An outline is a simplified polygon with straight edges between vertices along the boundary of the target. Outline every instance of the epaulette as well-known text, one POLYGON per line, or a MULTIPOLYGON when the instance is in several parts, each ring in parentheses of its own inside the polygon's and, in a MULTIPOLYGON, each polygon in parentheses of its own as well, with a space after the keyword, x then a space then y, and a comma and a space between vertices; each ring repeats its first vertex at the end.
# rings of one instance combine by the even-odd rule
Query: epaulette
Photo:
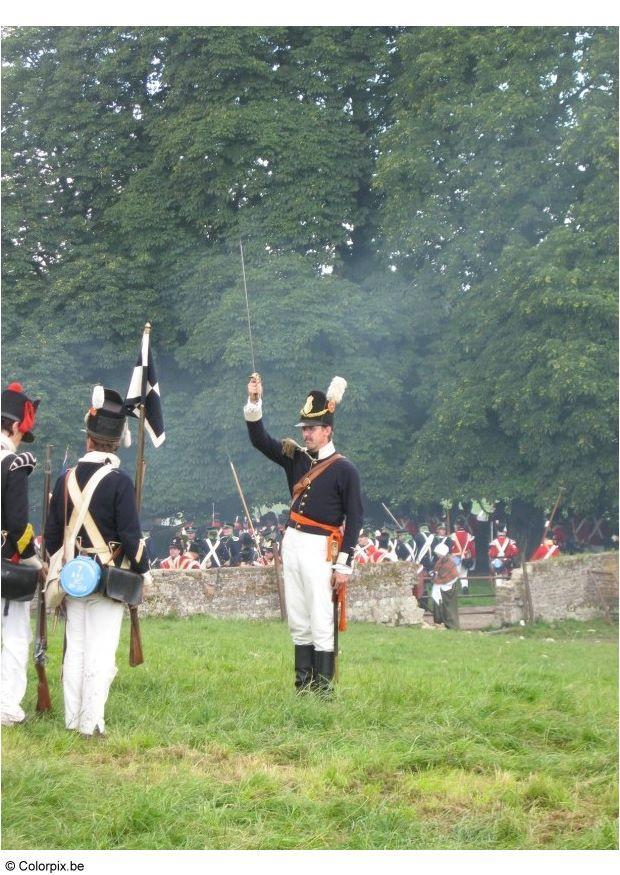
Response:
POLYGON ((9 470, 11 472, 21 469, 30 469, 31 472, 37 465, 37 461, 32 453, 26 451, 16 455, 10 465, 9 470))
POLYGON ((299 450, 303 450, 296 441, 290 438, 284 438, 282 441, 282 451, 285 456, 291 459, 293 458, 296 451, 299 450))

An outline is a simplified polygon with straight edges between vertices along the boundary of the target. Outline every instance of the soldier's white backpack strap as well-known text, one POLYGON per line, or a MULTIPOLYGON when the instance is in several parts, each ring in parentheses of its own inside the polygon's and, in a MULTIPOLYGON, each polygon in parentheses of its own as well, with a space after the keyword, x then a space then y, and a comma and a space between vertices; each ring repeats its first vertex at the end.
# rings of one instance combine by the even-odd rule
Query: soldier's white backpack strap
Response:
POLYGON ((474 539, 470 533, 467 533, 467 537, 464 545, 461 545, 460 539, 458 537, 456 532, 452 534, 451 538, 456 544, 459 550, 459 555, 462 560, 465 553, 474 539))
POLYGON ((421 562, 425 558, 427 554, 431 555, 431 545, 434 539, 434 535, 432 534, 427 535, 422 533, 425 539, 425 544, 421 549, 418 558, 418 562, 421 562))
POLYGON ((68 476, 67 486, 69 495, 73 504, 72 514, 66 529, 65 548, 65 561, 72 557, 75 550, 75 541, 82 526, 85 528, 92 545, 102 564, 106 564, 112 559, 112 553, 109 546, 105 541, 88 509, 96 488, 105 477, 115 469, 108 465, 102 465, 90 478, 82 491, 78 485, 75 468, 71 470, 68 476), (67 557, 69 551, 72 555, 67 557))
POLYGON ((409 543, 405 541, 403 543, 409 554, 409 556, 404 560, 414 562, 416 561, 416 553, 417 545, 413 541, 413 548, 409 543))
POLYGON ((505 539, 503 544, 499 544, 499 537, 497 538, 498 554, 498 558, 505 558, 505 551, 507 547, 509 542, 507 538, 505 539))
POLYGON ((208 549, 208 551, 206 555, 201 562, 200 565, 201 568, 205 569, 210 558, 213 558, 216 563, 217 568, 221 566, 220 560, 216 552, 220 544, 220 540, 219 537, 214 545, 209 538, 204 539, 208 549))

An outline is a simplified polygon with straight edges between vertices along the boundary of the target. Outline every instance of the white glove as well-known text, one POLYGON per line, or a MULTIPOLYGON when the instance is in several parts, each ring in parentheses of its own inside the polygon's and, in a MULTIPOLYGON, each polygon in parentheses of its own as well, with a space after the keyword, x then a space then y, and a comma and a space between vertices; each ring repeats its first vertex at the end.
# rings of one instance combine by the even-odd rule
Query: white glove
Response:
POLYGON ((251 401, 248 396, 248 400, 243 409, 244 417, 246 421, 259 421, 262 417, 262 398, 260 398, 255 402, 251 401))

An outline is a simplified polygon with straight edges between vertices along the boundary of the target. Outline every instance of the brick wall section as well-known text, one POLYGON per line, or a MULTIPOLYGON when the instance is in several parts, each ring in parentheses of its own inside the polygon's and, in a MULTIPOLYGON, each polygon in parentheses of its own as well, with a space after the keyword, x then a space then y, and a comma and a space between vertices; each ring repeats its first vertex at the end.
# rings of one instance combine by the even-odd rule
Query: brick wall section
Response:
MULTIPOLYGON (((140 610, 141 615, 153 616, 206 614, 219 617, 236 617, 252 619, 280 619, 280 612, 274 567, 242 567, 179 572, 153 571, 153 588, 145 598, 140 610)), ((411 592, 414 577, 411 563, 389 563, 357 569, 348 586, 347 603, 347 619, 393 625, 421 625, 423 614, 411 592)))

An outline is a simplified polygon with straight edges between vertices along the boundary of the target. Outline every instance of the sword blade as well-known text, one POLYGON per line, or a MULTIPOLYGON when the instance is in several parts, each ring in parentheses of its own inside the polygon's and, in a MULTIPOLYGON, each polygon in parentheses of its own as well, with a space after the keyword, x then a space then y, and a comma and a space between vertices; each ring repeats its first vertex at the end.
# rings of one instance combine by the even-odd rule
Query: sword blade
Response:
POLYGON ((254 353, 252 333, 247 286, 245 269, 243 247, 241 239, 240 242, 240 246, 242 269, 244 287, 246 306, 247 317, 249 337, 252 362, 252 374, 256 373, 255 358, 254 353))

